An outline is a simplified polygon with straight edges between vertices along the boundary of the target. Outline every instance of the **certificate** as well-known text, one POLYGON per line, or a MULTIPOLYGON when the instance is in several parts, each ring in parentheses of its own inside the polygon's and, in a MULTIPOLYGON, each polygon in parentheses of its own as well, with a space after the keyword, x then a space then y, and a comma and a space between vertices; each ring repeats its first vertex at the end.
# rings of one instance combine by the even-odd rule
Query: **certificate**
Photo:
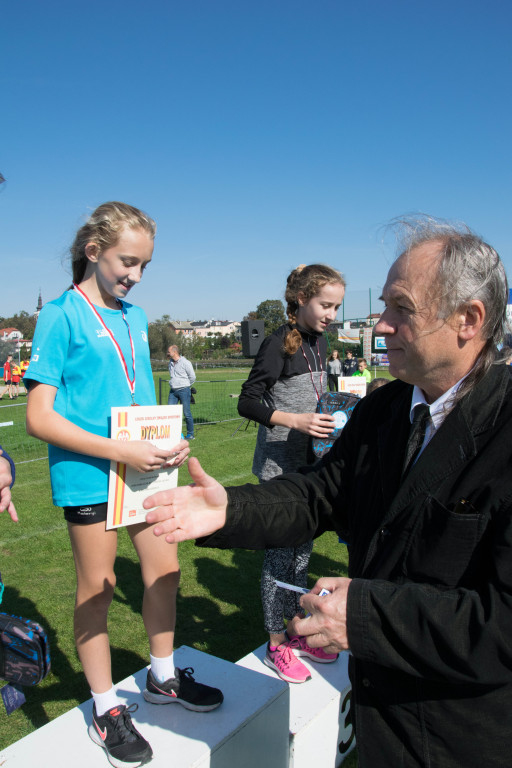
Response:
MULTIPOLYGON (((109 529, 144 522, 147 511, 142 505, 145 498, 151 494, 177 486, 179 469, 171 467, 159 468, 146 473, 142 473, 123 463, 111 461, 110 466, 108 503, 106 528, 109 529)), ((182 420, 182 405, 166 405, 160 406, 111 407, 111 438, 118 440, 148 441, 159 448, 170 451, 180 440, 182 420)))
POLYGON ((357 395, 362 398, 366 395, 367 383, 365 377, 352 376, 348 377, 339 376, 338 379, 338 388, 340 392, 345 391, 357 395))

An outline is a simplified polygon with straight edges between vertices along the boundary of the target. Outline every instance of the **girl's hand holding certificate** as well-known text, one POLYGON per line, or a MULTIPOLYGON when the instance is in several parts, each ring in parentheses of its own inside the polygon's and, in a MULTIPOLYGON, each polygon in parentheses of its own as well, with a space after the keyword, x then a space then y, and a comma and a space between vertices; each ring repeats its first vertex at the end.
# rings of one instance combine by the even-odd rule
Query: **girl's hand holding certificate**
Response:
POLYGON ((149 442, 143 441, 116 441, 116 460, 129 465, 140 472, 149 472, 159 468, 168 467, 179 468, 187 459, 190 452, 189 445, 186 440, 182 440, 170 450, 158 448, 149 442))

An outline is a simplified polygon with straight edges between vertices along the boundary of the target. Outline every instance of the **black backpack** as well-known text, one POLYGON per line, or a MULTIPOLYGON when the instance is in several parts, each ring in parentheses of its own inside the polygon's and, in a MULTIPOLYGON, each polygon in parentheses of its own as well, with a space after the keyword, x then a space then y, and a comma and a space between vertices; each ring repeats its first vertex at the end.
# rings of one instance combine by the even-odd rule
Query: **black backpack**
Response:
MULTIPOLYGON (((0 612, 0 679, 23 686, 35 685, 45 678, 50 669, 50 650, 46 631, 37 622, 20 617, 0 612)), ((0 578, 0 604, 4 586, 0 578)))
POLYGON ((361 399, 359 396, 349 392, 324 392, 320 397, 318 402, 316 411, 320 413, 326 413, 334 415, 336 422, 336 429, 326 438, 312 438, 312 448, 315 459, 319 459, 329 451, 336 440, 340 435, 346 423, 350 417, 355 406, 361 399))

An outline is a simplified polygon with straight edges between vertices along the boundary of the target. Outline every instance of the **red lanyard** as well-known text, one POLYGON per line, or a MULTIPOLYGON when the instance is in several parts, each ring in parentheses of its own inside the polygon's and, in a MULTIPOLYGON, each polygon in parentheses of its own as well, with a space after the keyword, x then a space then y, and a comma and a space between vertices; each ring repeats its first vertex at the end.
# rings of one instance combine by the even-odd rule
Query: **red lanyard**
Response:
POLYGON ((129 325, 124 314, 122 302, 117 300, 120 305, 122 317, 128 331, 132 358, 133 379, 130 378, 125 358, 119 345, 110 329, 106 325, 96 308, 84 292, 77 284, 73 283, 73 287, 86 302, 107 333, 116 351, 126 377, 132 400, 132 405, 136 405, 134 397, 136 372, 135 374, 135 359, 134 348, 129 325))
MULTIPOLYGON (((318 392, 317 388, 314 382, 313 372, 309 361, 307 357, 304 349, 301 343, 301 350, 308 367, 310 373, 311 379, 312 384, 318 401, 320 400, 320 396, 318 392)), ((320 374, 321 372, 320 381, 320 394, 323 394, 323 369, 319 346, 319 342, 317 338, 317 354, 320 367, 320 374)))

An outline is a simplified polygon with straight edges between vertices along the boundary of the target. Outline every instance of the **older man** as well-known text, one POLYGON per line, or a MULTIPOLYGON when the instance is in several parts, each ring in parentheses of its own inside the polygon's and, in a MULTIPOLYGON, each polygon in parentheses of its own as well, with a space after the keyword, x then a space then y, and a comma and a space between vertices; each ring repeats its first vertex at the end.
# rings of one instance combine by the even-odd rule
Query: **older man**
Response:
POLYGON ((510 368, 498 362, 496 350, 506 328, 507 280, 496 251, 471 232, 427 219, 412 224, 400 255, 392 266, 382 293, 386 307, 375 331, 386 338, 391 373, 398 379, 362 400, 329 455, 318 466, 256 486, 224 489, 191 460, 190 472, 197 485, 158 494, 147 500, 147 507, 163 505, 146 515, 149 522, 161 521, 154 532, 172 542, 203 535, 206 546, 256 548, 294 545, 333 528, 349 541, 349 578, 322 578, 300 602, 313 616, 294 620, 293 631, 307 636, 310 646, 351 650, 352 699, 360 768, 471 768, 508 766, 512 749, 512 384, 510 368), (332 593, 319 598, 322 586, 332 593))

